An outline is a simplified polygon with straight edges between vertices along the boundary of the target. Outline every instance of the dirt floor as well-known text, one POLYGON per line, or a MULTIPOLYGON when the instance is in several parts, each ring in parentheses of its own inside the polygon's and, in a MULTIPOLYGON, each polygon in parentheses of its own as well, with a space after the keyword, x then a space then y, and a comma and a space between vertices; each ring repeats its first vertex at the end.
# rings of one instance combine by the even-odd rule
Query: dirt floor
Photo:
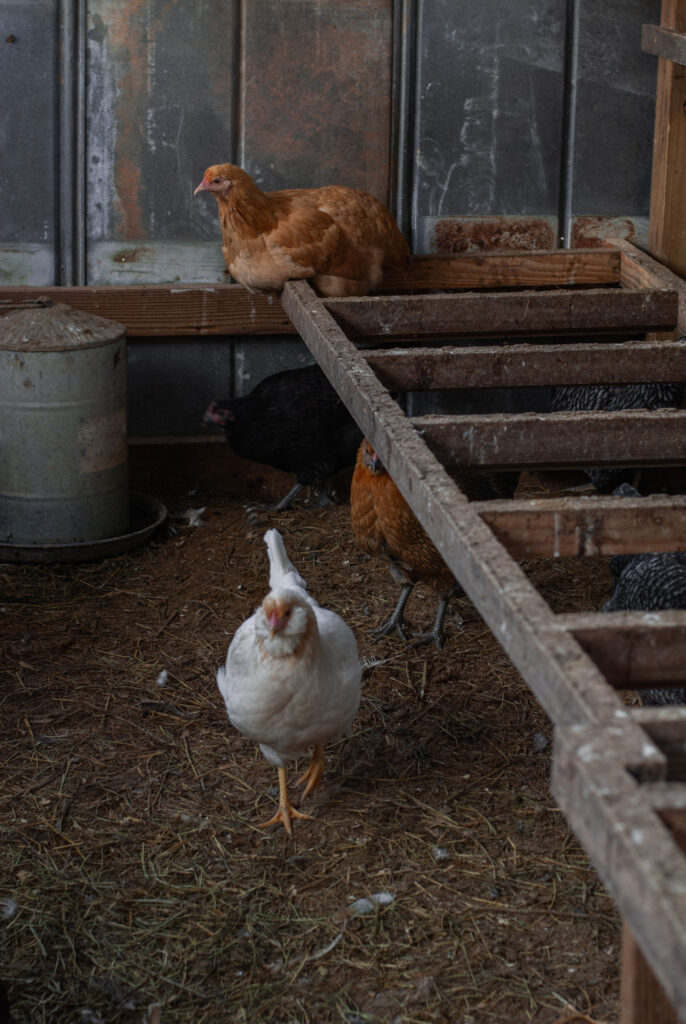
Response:
MULTIPOLYGON (((399 589, 383 566, 358 553, 350 535, 348 506, 250 514, 236 497, 202 493, 167 500, 173 513, 206 505, 199 527, 177 518, 176 532, 128 555, 82 566, 0 566, 2 777, 0 792, 0 966, 17 1024, 76 1022, 342 1024, 521 1024, 575 1020, 574 1012, 616 1022, 620 928, 616 911, 549 793, 551 725, 468 600, 455 600, 444 649, 409 649, 397 638, 372 642, 369 631, 389 617, 399 589), (290 841, 282 827, 258 828, 275 811, 276 771, 230 726, 214 678, 234 631, 266 594, 268 570, 262 535, 270 524, 281 529, 290 556, 319 601, 342 614, 356 632, 365 668, 361 708, 350 736, 331 748, 325 779, 290 841)), ((557 610, 596 609, 611 590, 606 563, 565 561, 529 564, 530 575, 557 610)), ((419 629, 431 626, 435 609, 434 594, 418 586, 410 599, 407 615, 419 629)))

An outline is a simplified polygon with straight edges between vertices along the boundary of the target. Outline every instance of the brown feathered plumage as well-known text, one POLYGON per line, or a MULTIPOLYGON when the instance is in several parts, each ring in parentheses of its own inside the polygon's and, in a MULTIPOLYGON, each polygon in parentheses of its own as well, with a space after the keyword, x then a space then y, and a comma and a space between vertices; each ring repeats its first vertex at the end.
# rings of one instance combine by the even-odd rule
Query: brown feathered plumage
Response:
POLYGON ((195 192, 213 192, 217 200, 225 261, 232 276, 251 291, 271 291, 281 289, 287 280, 310 279, 319 292, 326 296, 364 295, 379 285, 385 267, 403 268, 410 263, 409 246, 389 210, 373 196, 360 190, 342 186, 262 192, 244 170, 231 164, 209 166, 195 192))
POLYGON ((433 640, 440 649, 442 645, 442 624, 449 598, 458 589, 455 579, 368 441, 364 439, 359 449, 351 486, 351 525, 356 542, 362 550, 387 561, 395 578, 404 584, 397 606, 389 621, 376 632, 381 636, 396 631, 405 640, 402 627, 404 608, 413 585, 419 581, 429 584, 440 596, 436 620, 432 633, 421 636, 419 640, 433 640))

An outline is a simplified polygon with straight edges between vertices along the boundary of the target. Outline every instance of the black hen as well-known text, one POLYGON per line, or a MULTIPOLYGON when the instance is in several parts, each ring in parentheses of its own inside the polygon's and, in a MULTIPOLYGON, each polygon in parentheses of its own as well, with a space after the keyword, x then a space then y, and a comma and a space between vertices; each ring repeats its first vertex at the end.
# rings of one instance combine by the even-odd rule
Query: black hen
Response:
MULTIPOLYGON (((602 607, 602 612, 625 611, 655 611, 675 609, 686 610, 686 553, 648 553, 637 555, 617 555, 611 560, 610 567, 615 580, 615 587, 612 597, 602 607)), ((641 692, 645 704, 686 704, 686 689, 649 689, 641 692)), ((613 492, 615 496, 628 497, 641 497, 636 489, 625 483, 613 492)))
POLYGON ((322 502, 327 503, 331 477, 339 470, 353 463, 363 435, 319 366, 311 366, 281 371, 264 379, 246 396, 219 400, 212 403, 205 412, 204 421, 217 423, 224 428, 228 442, 236 453, 245 458, 295 474, 297 483, 274 508, 279 511, 286 509, 294 498, 305 486, 312 485, 322 489, 322 502))
MULTIPOLYGON (((556 387, 552 400, 553 411, 583 411, 600 410, 609 412, 636 409, 656 410, 680 405, 684 392, 684 383, 640 383, 642 384, 556 387)), ((596 469, 590 468, 586 471, 596 490, 602 493, 608 493, 623 482, 627 482, 635 476, 635 469, 596 469)))

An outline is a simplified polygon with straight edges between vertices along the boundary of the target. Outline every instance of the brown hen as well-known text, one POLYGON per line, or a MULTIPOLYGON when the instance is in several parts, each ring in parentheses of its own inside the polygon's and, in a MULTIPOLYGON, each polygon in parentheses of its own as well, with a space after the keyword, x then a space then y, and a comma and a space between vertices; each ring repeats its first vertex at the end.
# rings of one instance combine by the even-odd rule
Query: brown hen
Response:
POLYGON ((450 597, 459 590, 455 579, 368 441, 364 439, 359 449, 351 486, 351 525, 356 542, 362 550, 387 562, 395 579, 403 585, 397 605, 389 621, 373 632, 379 636, 397 632, 402 639, 406 639, 403 629, 404 609, 414 584, 419 581, 425 582, 439 593, 439 602, 434 626, 430 633, 418 635, 418 643, 433 641, 440 650, 442 646, 443 621, 450 597))
MULTIPOLYGON (((439 602, 434 626, 428 634, 418 634, 417 644, 433 640, 438 648, 442 647, 444 617, 450 598, 462 591, 437 550, 410 508, 369 442, 365 439, 359 448, 351 486, 351 518, 353 534, 358 545, 366 552, 381 558, 387 562, 394 578, 403 585, 397 605, 389 621, 374 632, 380 636, 396 631, 404 640, 403 623, 404 609, 414 584, 419 581, 426 583, 439 593, 439 602)), ((449 472, 469 500, 483 501, 501 498, 512 498, 517 486, 519 472, 475 473, 453 467, 449 472)))
POLYGON ((278 290, 289 280, 310 279, 320 293, 328 297, 364 295, 379 285, 385 267, 403 268, 410 264, 410 250, 391 213, 379 200, 364 191, 342 186, 262 192, 246 172, 232 163, 209 166, 195 192, 212 192, 217 199, 225 262, 231 275, 249 290, 258 292, 278 290))

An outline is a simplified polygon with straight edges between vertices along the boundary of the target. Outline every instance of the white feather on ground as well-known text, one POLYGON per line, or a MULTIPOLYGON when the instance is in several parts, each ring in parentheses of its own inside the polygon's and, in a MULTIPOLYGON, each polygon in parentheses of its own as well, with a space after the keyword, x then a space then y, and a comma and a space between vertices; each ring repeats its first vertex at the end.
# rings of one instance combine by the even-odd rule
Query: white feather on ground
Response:
POLYGON ((269 593, 255 613, 238 628, 229 647, 225 666, 218 669, 217 680, 231 722, 243 735, 258 742, 266 759, 278 769, 280 791, 279 810, 265 825, 281 821, 290 835, 292 817, 308 817, 295 810, 290 802, 286 782, 286 763, 314 746, 311 764, 299 782, 305 784, 304 796, 316 790, 324 769, 323 744, 341 736, 351 725, 359 705, 361 668, 354 634, 339 615, 320 606, 307 592, 306 584, 288 558, 280 533, 272 528, 265 535, 270 564, 269 593))

